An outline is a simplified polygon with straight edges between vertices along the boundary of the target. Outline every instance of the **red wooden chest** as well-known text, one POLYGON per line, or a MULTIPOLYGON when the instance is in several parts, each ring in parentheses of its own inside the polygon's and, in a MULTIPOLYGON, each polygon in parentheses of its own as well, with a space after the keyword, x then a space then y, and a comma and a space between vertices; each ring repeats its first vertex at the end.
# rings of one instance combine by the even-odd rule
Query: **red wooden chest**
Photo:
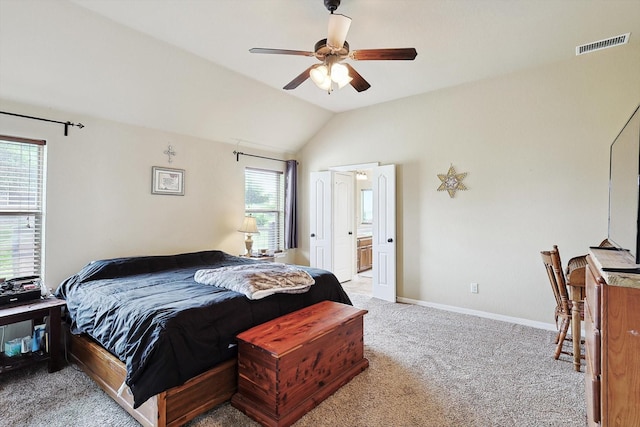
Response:
POLYGON ((363 317, 367 311, 343 304, 325 301, 257 326, 238 335, 238 391, 232 398, 231 404, 265 426, 289 426, 350 380, 368 367, 368 360, 364 358, 363 333, 363 317))

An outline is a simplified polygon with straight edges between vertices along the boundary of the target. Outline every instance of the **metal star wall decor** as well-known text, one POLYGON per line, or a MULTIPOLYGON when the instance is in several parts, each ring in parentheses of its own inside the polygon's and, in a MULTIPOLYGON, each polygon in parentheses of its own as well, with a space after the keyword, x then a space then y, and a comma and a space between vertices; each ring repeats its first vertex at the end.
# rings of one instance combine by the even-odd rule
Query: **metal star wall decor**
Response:
POLYGON ((444 174, 438 174, 437 176, 442 182, 436 191, 447 191, 451 199, 455 196, 455 192, 458 190, 463 191, 468 189, 461 181, 466 177, 467 173, 463 173, 457 174, 452 164, 446 175, 444 174))

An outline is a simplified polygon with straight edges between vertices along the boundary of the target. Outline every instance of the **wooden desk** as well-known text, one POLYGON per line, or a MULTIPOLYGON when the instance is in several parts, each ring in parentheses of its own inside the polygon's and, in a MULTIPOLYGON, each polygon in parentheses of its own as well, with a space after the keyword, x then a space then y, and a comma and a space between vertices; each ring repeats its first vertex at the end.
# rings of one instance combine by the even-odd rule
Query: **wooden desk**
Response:
POLYGON ((584 283, 580 284, 574 284, 568 283, 571 290, 572 310, 572 337, 573 347, 574 369, 579 372, 581 368, 581 331, 582 327, 581 320, 580 304, 583 302, 585 295, 585 287, 584 283))
POLYGON ((66 301, 52 297, 45 299, 38 299, 30 302, 0 306, 0 326, 6 325, 29 320, 41 319, 45 316, 48 316, 48 324, 47 328, 49 345, 49 352, 42 357, 34 359, 22 356, 17 356, 14 358, 5 357, 3 364, 0 368, 0 372, 8 370, 16 369, 39 360, 48 360, 48 369, 50 373, 61 369, 61 349, 60 345, 61 329, 61 307, 66 305, 66 301))

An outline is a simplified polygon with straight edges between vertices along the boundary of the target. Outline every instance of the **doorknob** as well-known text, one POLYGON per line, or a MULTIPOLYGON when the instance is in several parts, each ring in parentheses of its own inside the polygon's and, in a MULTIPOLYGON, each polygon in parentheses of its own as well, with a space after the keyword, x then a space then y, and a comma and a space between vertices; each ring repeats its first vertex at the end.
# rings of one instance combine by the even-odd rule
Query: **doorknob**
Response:
POLYGON ((315 233, 311 233, 310 236, 311 237, 315 237, 316 236, 315 233))
POLYGON ((387 242, 392 243, 393 241, 393 239, 392 238, 388 238, 387 241, 387 242))
POLYGON ((347 233, 350 235, 354 234, 350 231, 347 233))

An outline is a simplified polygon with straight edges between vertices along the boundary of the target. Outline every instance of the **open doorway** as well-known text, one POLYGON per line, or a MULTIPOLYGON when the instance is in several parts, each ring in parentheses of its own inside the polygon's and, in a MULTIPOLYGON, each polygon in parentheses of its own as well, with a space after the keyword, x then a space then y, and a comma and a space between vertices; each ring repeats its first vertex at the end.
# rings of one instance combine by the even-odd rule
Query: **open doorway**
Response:
MULTIPOLYGON (((370 283, 370 296, 392 302, 396 302, 396 241, 395 230, 396 226, 395 175, 395 164, 381 166, 375 163, 332 167, 328 171, 310 172, 310 266, 333 271, 344 286, 355 285, 360 279, 370 283), (338 178, 342 179, 345 174, 350 177, 352 183, 356 182, 355 175, 359 171, 370 171, 372 203, 371 224, 360 224, 361 238, 370 228, 371 244, 371 278, 362 277, 357 271, 357 247, 356 240, 359 220, 355 219, 358 213, 364 217, 369 215, 368 211, 363 213, 358 196, 363 193, 355 190, 357 186, 351 185, 350 197, 342 198, 345 192, 338 178), (344 238, 346 234, 351 242, 351 250, 345 251, 346 245, 336 244, 344 238), (349 215, 345 213, 345 205, 351 206, 349 215), (338 272, 346 273, 338 276, 338 272), (347 266, 343 268, 346 260, 347 266)), ((368 195, 366 191, 363 199, 368 200, 368 195)), ((363 273, 370 269, 361 269, 363 273)))
POLYGON ((354 222, 356 225, 356 269, 352 280, 344 284, 348 291, 369 295, 372 295, 373 262, 373 192, 371 176, 371 169, 365 170, 357 170, 355 173, 355 197, 354 222))

